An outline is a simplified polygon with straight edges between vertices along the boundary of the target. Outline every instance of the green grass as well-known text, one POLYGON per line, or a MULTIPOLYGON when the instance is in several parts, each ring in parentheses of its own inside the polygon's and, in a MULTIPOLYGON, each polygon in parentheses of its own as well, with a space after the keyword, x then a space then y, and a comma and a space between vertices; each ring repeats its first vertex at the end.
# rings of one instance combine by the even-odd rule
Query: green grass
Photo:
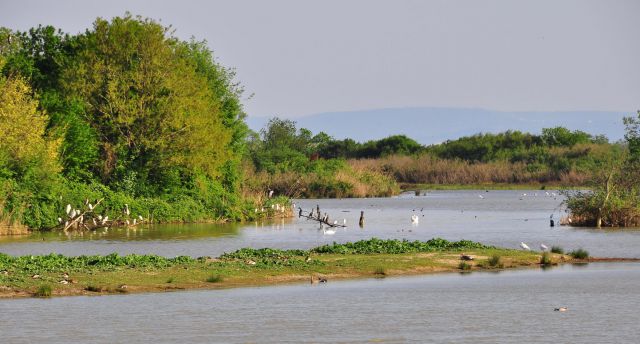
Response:
POLYGON ((94 292, 102 292, 103 290, 103 288, 98 286, 93 285, 89 285, 85 287, 86 292, 87 291, 94 292))
POLYGON ((464 261, 461 261, 458 265, 458 269, 465 271, 467 270, 471 270, 471 265, 464 261))
POLYGON ((568 254, 572 257, 576 259, 585 259, 589 258, 589 252, 581 248, 578 249, 572 251, 568 254))
POLYGON ((41 285, 40 285, 34 294, 34 296, 42 298, 46 298, 51 297, 52 293, 52 289, 51 285, 47 284, 43 284, 41 285))
POLYGON ((206 280, 206 282, 211 283, 219 283, 223 281, 225 279, 219 274, 213 274, 215 275, 210 275, 206 280))
POLYGON ((551 254, 548 252, 544 252, 541 257, 540 260, 540 264, 547 266, 552 265, 552 263, 551 254))
MULTIPOLYGON (((327 276, 355 277, 400 275, 405 274, 428 273, 438 271, 466 271, 472 269, 472 265, 457 260, 463 246, 467 254, 488 257, 497 256, 498 265, 508 267, 529 266, 538 262, 540 256, 536 253, 494 248, 467 248, 477 246, 486 247, 480 244, 466 241, 452 242, 440 239, 418 242, 372 239, 349 244, 334 244, 308 250, 243 249, 220 256, 216 259, 204 258, 182 258, 177 260, 152 256, 119 256, 115 255, 87 257, 81 259, 57 255, 16 257, 0 256, 0 271, 5 270, 10 272, 9 278, 0 274, 0 283, 6 286, 14 294, 17 290, 32 296, 41 283, 58 280, 63 272, 72 272, 77 283, 65 285, 58 288, 52 284, 54 295, 82 295, 88 292, 99 293, 115 293, 174 290, 228 286, 265 285, 290 281, 299 281, 300 276, 318 275, 327 276), (31 279, 35 270, 42 276, 37 280, 31 279), (331 253, 318 253, 325 250, 331 253)), ((488 267, 488 259, 477 262, 477 267, 488 267)), ((4 295, 12 296, 5 290, 4 295)))
POLYGON ((383 267, 377 267, 374 271, 374 275, 381 276, 386 276, 387 274, 386 269, 383 267))
POLYGON ((550 251, 553 253, 560 254, 564 254, 564 249, 562 247, 558 246, 552 246, 550 251))
POLYGON ((490 267, 501 267, 504 265, 501 263, 501 259, 500 255, 494 254, 488 258, 487 262, 490 267))

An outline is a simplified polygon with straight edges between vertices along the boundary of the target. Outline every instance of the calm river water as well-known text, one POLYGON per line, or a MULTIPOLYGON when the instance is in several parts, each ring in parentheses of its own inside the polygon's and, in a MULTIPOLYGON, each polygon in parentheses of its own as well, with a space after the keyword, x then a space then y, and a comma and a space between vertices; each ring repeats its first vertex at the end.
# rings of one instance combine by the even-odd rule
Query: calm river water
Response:
POLYGON ((551 214, 557 222, 564 213, 560 208, 562 197, 547 196, 544 191, 433 191, 424 196, 415 196, 411 192, 392 198, 325 200, 298 200, 297 205, 308 211, 317 205, 332 218, 341 222, 346 218, 348 227, 337 231, 335 235, 324 235, 313 222, 298 218, 266 223, 250 223, 238 225, 164 225, 141 227, 136 230, 114 229, 108 231, 66 236, 61 233, 34 234, 28 237, 0 237, 0 252, 15 255, 61 253, 68 255, 122 253, 157 254, 167 256, 185 255, 196 256, 215 256, 244 247, 309 248, 327 243, 353 241, 374 237, 425 240, 437 237, 453 240, 466 239, 513 249, 522 241, 537 251, 540 244, 559 245, 568 250, 583 247, 595 256, 640 258, 640 229, 602 230, 559 226, 552 228, 548 225, 551 214), (363 230, 357 226, 360 210, 365 211, 366 224, 363 230), (419 225, 411 225, 412 214, 419 214, 419 225))
POLYGON ((548 270, 526 270, 491 273, 476 272, 464 275, 453 273, 424 276, 335 282, 331 281, 325 285, 298 285, 220 290, 129 295, 0 300, 0 333, 2 343, 141 343, 301 343, 359 343, 363 342, 396 343, 637 343, 640 335, 640 298, 636 295, 640 282, 640 263, 599 263, 586 266, 564 266, 548 270), (555 312, 554 307, 567 306, 568 312, 555 312))

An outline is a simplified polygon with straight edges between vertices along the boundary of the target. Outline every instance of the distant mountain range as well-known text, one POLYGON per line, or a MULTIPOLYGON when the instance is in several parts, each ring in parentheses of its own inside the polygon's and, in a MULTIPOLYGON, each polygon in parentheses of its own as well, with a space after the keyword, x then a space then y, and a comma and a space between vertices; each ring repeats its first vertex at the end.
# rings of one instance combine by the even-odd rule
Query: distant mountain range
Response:
MULTIPOLYGON (((516 130, 539 134, 542 128, 563 126, 571 130, 580 130, 596 135, 604 134, 611 141, 621 140, 624 135, 623 116, 635 116, 635 112, 626 113, 594 111, 550 112, 505 112, 481 109, 420 107, 412 108, 396 108, 341 112, 329 112, 294 118, 298 126, 310 129, 314 134, 323 131, 337 139, 350 138, 360 142, 387 137, 396 134, 404 134, 423 144, 431 144, 479 133, 496 133, 508 130, 516 130)), ((264 127, 270 117, 248 117, 247 122, 250 128, 256 131, 264 127)))

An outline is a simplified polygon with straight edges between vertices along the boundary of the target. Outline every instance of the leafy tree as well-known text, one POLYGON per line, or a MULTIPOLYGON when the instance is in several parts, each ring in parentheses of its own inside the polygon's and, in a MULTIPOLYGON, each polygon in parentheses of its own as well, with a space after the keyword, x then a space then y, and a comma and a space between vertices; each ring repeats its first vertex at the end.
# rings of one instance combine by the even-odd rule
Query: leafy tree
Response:
POLYGON ((5 78, 0 76, 0 130, 3 134, 0 143, 0 161, 3 168, 2 174, 4 178, 11 177, 24 178, 32 171, 36 172, 36 178, 48 179, 45 175, 57 172, 58 168, 57 162, 56 143, 47 141, 44 136, 47 118, 42 112, 38 111, 38 102, 31 95, 31 90, 28 84, 20 77, 5 78))
POLYGON ((213 95, 206 79, 199 75, 192 60, 186 59, 186 46, 170 35, 169 29, 149 19, 127 16, 114 18, 111 22, 101 19, 96 20, 93 29, 77 37, 75 55, 62 73, 62 84, 64 93, 76 95, 83 101, 91 119, 91 125, 100 135, 101 165, 100 172, 104 181, 109 182, 123 178, 129 171, 141 176, 140 180, 152 183, 166 172, 175 168, 183 168, 187 171, 201 171, 211 177, 218 176, 222 165, 227 161, 231 152, 227 149, 232 135, 224 125, 219 102, 213 95))
POLYGON ((637 113, 637 118, 631 117, 624 117, 623 121, 625 126, 625 139, 628 146, 629 152, 629 159, 633 162, 640 162, 640 110, 637 113))

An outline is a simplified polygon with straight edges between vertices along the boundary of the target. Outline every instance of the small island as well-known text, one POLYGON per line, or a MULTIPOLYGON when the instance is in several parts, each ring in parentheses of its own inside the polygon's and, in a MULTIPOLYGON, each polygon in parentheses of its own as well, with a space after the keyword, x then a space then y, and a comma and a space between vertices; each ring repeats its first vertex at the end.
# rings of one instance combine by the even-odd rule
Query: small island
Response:
MULTIPOLYGON (((184 256, 169 258, 153 255, 119 255, 66 257, 62 255, 29 256, 15 257, 0 254, 0 297, 39 297, 173 291, 195 289, 211 289, 307 282, 313 284, 343 279, 381 277, 449 272, 496 271, 504 269, 542 267, 565 263, 597 261, 603 259, 589 258, 587 251, 579 250, 564 255, 561 248, 555 247, 546 252, 497 248, 466 240, 454 242, 436 238, 427 241, 387 240, 374 238, 351 243, 326 245, 307 250, 288 250, 244 248, 215 258, 205 257, 195 258, 184 256)), ((630 259, 604 259, 608 261, 625 261, 630 259)))

